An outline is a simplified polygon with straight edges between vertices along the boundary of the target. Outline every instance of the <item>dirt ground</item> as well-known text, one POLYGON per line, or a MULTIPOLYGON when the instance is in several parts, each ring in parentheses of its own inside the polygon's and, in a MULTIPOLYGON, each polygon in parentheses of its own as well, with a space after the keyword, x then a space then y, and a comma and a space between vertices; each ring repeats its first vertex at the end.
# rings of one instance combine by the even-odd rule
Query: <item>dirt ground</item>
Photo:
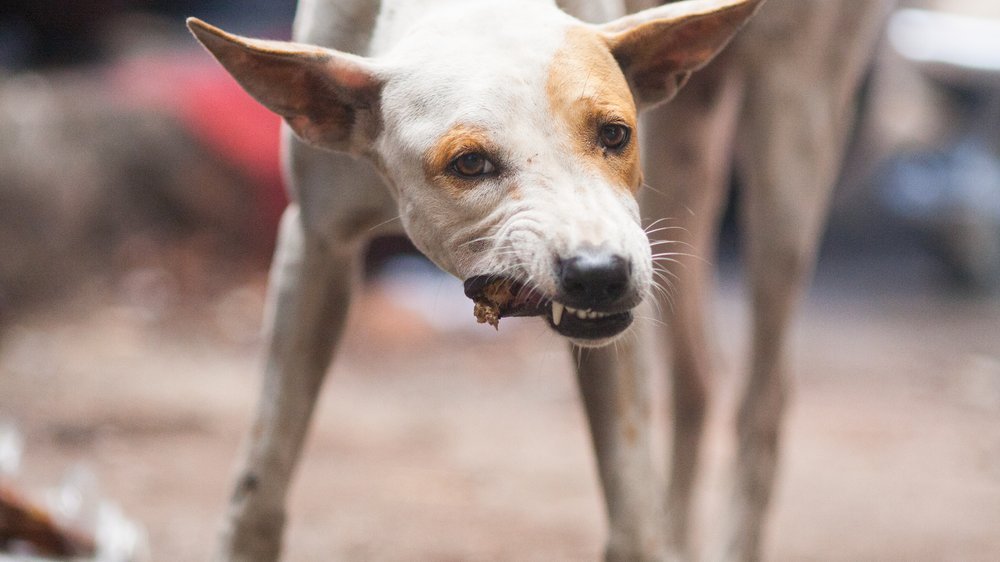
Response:
MULTIPOLYGON (((286 560, 597 560, 604 540, 604 519, 588 438, 564 344, 537 321, 503 321, 499 335, 472 322, 471 307, 455 284, 437 277, 418 282, 416 304, 402 305, 398 281, 373 285, 356 304, 348 336, 321 398, 317 419, 291 499, 286 560)), ((932 287, 915 284, 907 271, 877 270, 861 280, 850 267, 826 266, 801 316, 795 341, 796 390, 768 542, 769 560, 995 560, 1000 558, 1000 300, 945 297, 932 287)), ((169 293, 119 291, 28 319, 13 328, 0 351, 0 416, 15 420, 27 439, 20 484, 33 493, 55 483, 72 463, 83 462, 97 472, 103 491, 147 527, 155 561, 206 560, 227 493, 227 482, 257 390, 258 326, 263 279, 255 278, 198 310, 174 306, 169 293)), ((723 279, 717 309, 719 392, 702 492, 699 531, 708 543, 718 527, 731 442, 728 419, 744 361, 746 312, 737 283, 723 279)), ((666 418, 662 398, 656 412, 662 426, 666 418)))

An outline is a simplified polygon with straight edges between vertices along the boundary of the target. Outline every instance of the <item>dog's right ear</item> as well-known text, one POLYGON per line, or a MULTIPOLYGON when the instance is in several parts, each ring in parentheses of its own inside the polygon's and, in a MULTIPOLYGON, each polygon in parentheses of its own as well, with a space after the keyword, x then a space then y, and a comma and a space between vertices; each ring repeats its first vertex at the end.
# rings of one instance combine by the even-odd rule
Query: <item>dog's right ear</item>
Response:
POLYGON ((765 0, 687 0, 669 3, 632 14, 597 27, 598 31, 604 36, 613 55, 620 65, 639 107, 650 107, 673 98, 693 72, 703 67, 725 47, 733 37, 763 4, 765 0))
POLYGON ((249 94, 266 107, 284 118, 298 136, 309 144, 334 150, 359 153, 371 142, 377 122, 376 112, 383 80, 371 62, 361 57, 318 47, 285 42, 251 39, 230 34, 195 18, 188 18, 187 25, 190 30, 249 94))

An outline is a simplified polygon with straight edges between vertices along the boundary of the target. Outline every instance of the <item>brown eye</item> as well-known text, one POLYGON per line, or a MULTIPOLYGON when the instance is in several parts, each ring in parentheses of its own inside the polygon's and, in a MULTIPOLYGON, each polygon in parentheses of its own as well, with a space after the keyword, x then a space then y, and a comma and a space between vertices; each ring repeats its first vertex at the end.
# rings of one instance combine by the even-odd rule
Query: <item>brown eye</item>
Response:
POLYGON ((602 126, 599 132, 599 140, 602 146, 608 149, 615 150, 623 148, 629 142, 631 130, 626 126, 619 124, 607 124, 602 126))
POLYGON ((475 178, 491 174, 495 171, 495 166, 483 155, 479 153, 467 153, 455 159, 451 165, 451 169, 460 176, 467 178, 475 178))

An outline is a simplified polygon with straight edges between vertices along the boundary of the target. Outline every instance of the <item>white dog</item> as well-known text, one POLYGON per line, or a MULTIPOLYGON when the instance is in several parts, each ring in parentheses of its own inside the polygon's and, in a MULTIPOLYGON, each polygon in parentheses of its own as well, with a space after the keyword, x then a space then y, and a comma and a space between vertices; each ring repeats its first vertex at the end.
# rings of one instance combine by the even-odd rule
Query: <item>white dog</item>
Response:
POLYGON ((785 384, 782 349, 791 310, 809 275, 851 97, 873 29, 871 1, 772 0, 774 17, 763 17, 757 37, 715 69, 673 105, 646 116, 646 183, 656 186, 641 214, 637 195, 643 186, 637 111, 666 101, 726 46, 764 0, 695 0, 652 7, 619 1, 479 0, 301 0, 293 43, 245 39, 190 19, 191 30, 249 93, 288 122, 286 161, 293 201, 285 214, 272 273, 266 328, 269 338, 263 394, 236 486, 219 559, 230 561, 270 561, 279 557, 287 491, 312 409, 346 316, 359 252, 368 237, 396 223, 435 264, 463 280, 480 320, 494 324, 506 316, 540 316, 574 345, 598 348, 581 356, 580 382, 593 435, 610 522, 608 560, 657 560, 691 556, 688 522, 707 397, 707 356, 702 321, 707 273, 700 263, 678 269, 671 253, 647 236, 639 217, 671 217, 690 233, 697 253, 709 256, 739 117, 752 121, 740 152, 745 168, 748 257, 756 321, 750 384, 739 417, 739 446, 732 519, 719 536, 719 557, 749 559, 759 557, 761 529, 773 478, 785 384), (650 447, 646 377, 630 347, 618 354, 605 348, 632 324, 634 307, 656 297, 657 276, 673 278, 674 416, 676 420, 670 488, 664 495, 658 487, 650 447), (845 29, 862 37, 863 46, 836 45, 845 29))

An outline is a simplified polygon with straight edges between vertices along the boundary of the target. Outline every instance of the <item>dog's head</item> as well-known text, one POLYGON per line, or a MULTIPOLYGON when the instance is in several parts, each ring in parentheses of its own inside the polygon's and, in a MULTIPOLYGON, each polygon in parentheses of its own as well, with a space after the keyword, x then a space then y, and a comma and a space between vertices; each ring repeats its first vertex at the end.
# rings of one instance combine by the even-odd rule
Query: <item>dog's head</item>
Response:
POLYGON ((544 2, 503 1, 449 2, 413 17, 399 14, 384 26, 405 24, 391 44, 370 59, 318 47, 236 37, 196 20, 188 20, 191 30, 252 96, 285 119, 298 136, 309 144, 370 158, 383 174, 398 203, 404 227, 418 248, 444 269, 466 281, 466 294, 479 302, 499 279, 511 293, 497 305, 501 316, 546 316, 555 330, 584 346, 608 343, 632 323, 632 311, 651 290, 652 262, 648 239, 640 224, 636 194, 642 183, 637 130, 637 110, 670 99, 693 72, 708 63, 755 11, 763 0, 696 0, 657 7, 602 25, 585 24, 544 2))

